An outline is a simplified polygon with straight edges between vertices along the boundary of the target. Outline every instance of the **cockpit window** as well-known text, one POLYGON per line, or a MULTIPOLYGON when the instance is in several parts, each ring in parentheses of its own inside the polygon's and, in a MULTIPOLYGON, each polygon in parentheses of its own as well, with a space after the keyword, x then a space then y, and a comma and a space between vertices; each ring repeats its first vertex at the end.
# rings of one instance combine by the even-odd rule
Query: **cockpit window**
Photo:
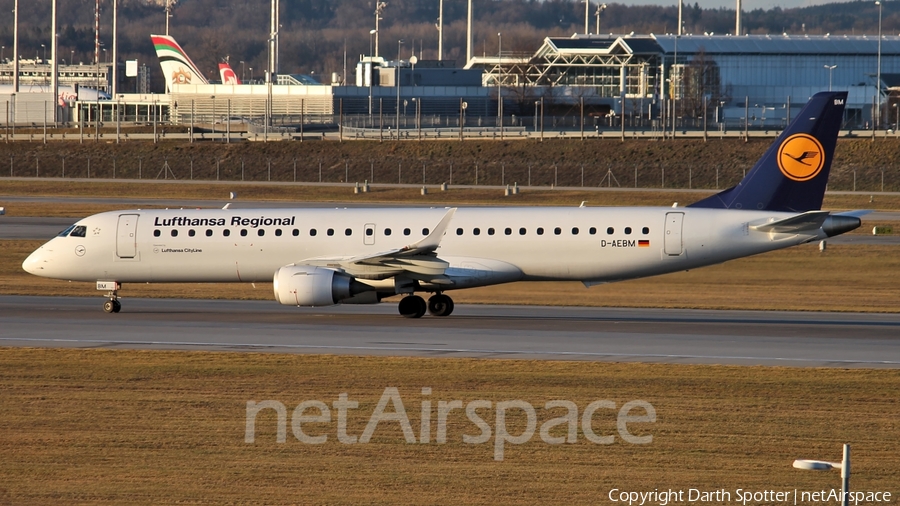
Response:
POLYGON ((86 227, 84 226, 75 226, 69 235, 71 237, 85 237, 86 235, 86 227))
POLYGON ((57 237, 64 237, 68 236, 71 231, 77 226, 73 224, 58 234, 57 237))

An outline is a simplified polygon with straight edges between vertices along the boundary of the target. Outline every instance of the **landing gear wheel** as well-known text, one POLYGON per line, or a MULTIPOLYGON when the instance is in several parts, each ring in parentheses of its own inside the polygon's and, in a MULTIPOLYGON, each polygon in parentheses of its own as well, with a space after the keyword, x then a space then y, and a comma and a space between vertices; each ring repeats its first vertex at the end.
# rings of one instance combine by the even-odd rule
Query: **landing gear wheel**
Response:
POLYGON ((410 295, 401 300, 398 305, 398 309, 401 316, 408 318, 420 318, 426 313, 427 305, 423 298, 415 295, 410 295))
POLYGON ((452 300, 449 296, 442 294, 436 294, 429 299, 428 304, 428 312, 434 316, 444 317, 448 316, 453 312, 454 304, 452 300))
POLYGON ((108 313, 118 312, 117 311, 118 308, 116 306, 118 305, 117 301, 109 300, 103 304, 103 310, 108 313))
POLYGON ((113 313, 117 313, 120 312, 121 308, 121 304, 118 300, 114 300, 113 303, 113 313))

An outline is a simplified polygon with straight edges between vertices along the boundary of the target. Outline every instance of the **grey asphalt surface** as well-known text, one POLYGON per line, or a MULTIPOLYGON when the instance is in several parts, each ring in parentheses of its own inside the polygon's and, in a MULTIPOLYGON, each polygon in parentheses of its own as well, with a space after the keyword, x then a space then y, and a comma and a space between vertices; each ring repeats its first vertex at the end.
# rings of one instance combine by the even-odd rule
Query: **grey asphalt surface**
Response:
POLYGON ((274 302, 153 299, 122 299, 123 309, 118 315, 101 312, 102 296, 89 298, 0 296, 0 346, 203 350, 216 351, 448 357, 461 357, 792 366, 801 367, 900 368, 900 314, 819 313, 458 305, 453 315, 447 318, 426 317, 414 321, 398 317, 395 304, 308 309, 281 306, 274 302))

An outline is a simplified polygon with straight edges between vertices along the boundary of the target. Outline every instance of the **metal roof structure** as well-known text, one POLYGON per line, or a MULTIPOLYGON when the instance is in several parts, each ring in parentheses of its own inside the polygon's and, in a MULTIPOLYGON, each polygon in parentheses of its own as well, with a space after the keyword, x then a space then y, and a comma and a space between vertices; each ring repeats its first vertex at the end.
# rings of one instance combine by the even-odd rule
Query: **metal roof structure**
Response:
MULTIPOLYGON (((676 40, 678 53, 692 54, 702 51, 712 55, 856 55, 877 55, 878 36, 856 35, 823 36, 797 35, 748 35, 744 36, 694 35, 654 35, 649 35, 667 55, 675 52, 676 40)), ((882 36, 882 54, 900 55, 900 36, 882 36)))

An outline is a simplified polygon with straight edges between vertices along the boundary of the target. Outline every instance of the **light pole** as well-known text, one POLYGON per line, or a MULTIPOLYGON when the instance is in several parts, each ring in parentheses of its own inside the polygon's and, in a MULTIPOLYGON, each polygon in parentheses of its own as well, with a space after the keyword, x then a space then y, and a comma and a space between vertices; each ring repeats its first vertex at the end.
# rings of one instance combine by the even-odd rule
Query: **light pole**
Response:
POLYGON ((883 1, 879 0, 875 2, 879 9, 878 28, 877 63, 876 92, 876 102, 875 119, 873 131, 880 128, 880 121, 881 117, 880 113, 881 109, 881 59, 882 37, 882 19, 883 1))
POLYGON ((438 59, 439 61, 443 59, 443 0, 440 0, 439 5, 439 14, 437 27, 439 35, 438 54, 438 59))
POLYGON ((245 61, 240 61, 242 73, 241 79, 243 84, 246 80, 245 61))
POLYGON ((399 125, 400 111, 399 107, 400 103, 400 83, 401 61, 400 54, 401 56, 401 47, 404 42, 403 38, 398 41, 398 53, 396 67, 397 65, 396 82, 397 91, 396 110, 396 125, 395 129, 397 134, 398 141, 399 139, 399 125))
POLYGON ((497 88, 498 108, 498 112, 497 116, 498 120, 498 126, 502 125, 502 101, 501 78, 502 66, 501 68, 502 48, 502 34, 498 32, 498 50, 497 73, 497 88))
POLYGON ((5 52, 5 46, 0 46, 0 62, 1 64, 4 60, 5 52))
POLYGON ((589 14, 590 0, 585 0, 585 13, 584 32, 585 34, 589 34, 589 14))
POLYGON ((850 444, 843 444, 843 455, 842 462, 831 462, 812 460, 796 460, 792 463, 794 468, 808 470, 824 470, 841 469, 842 487, 841 502, 842 506, 849 506, 850 455, 850 444))
POLYGON ((375 37, 374 56, 378 58, 379 44, 379 21, 383 19, 382 16, 384 9, 388 4, 385 2, 376 2, 375 19, 375 37))
POLYGON ((596 19, 596 33, 599 34, 600 30, 600 18, 601 14, 607 7, 606 3, 598 5, 597 9, 595 13, 596 19))
POLYGON ((43 51, 43 62, 46 62, 46 48, 45 44, 41 44, 41 47, 43 51))
POLYGON ((838 67, 836 66, 838 65, 824 65, 824 68, 828 70, 829 72, 829 86, 828 90, 832 92, 832 82, 833 70, 838 67))
POLYGON ((365 81, 368 82, 368 111, 370 122, 372 118, 372 90, 373 82, 372 84, 373 68, 372 58, 373 38, 378 31, 374 29, 369 32, 370 36, 370 40, 369 61, 368 66, 363 65, 364 69, 366 72, 365 81))

